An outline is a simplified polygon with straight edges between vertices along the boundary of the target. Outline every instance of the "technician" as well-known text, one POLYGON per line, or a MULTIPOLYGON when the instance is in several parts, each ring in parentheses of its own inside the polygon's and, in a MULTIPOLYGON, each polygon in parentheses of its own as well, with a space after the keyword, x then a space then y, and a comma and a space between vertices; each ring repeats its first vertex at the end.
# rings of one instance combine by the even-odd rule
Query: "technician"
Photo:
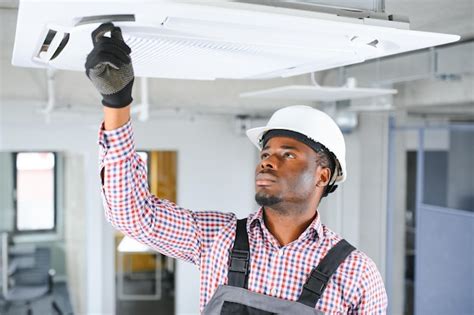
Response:
POLYGON ((385 314, 387 305, 387 298, 383 282, 375 264, 368 256, 353 247, 321 222, 317 209, 321 199, 333 191, 346 177, 344 138, 339 128, 331 118, 322 112, 307 106, 291 106, 276 111, 266 126, 247 130, 247 136, 261 150, 260 159, 255 171, 255 199, 262 208, 239 221, 233 213, 193 211, 182 208, 169 201, 157 198, 148 191, 146 165, 136 152, 130 115, 131 94, 134 76, 129 47, 125 44, 119 28, 109 23, 100 26, 91 34, 94 46, 86 61, 86 74, 103 97, 104 121, 99 132, 101 178, 103 187, 103 203, 108 221, 120 231, 168 256, 194 263, 200 269, 200 308, 203 314, 362 314, 385 314))

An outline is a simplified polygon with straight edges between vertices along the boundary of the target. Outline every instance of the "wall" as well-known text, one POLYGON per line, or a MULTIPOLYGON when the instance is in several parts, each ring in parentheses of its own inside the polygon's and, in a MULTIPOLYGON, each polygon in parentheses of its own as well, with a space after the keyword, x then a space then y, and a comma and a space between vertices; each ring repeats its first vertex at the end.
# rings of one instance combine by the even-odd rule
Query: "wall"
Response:
POLYGON ((9 231, 13 230, 14 215, 13 206, 13 199, 11 195, 13 188, 13 159, 11 154, 4 152, 0 152, 0 231, 9 231))
POLYGON ((72 153, 68 153, 65 157, 65 170, 64 174, 65 180, 64 192, 65 198, 64 209, 64 231, 65 247, 67 278, 68 289, 70 293, 71 303, 76 314, 82 314, 86 313, 86 280, 85 276, 86 258, 86 234, 84 233, 86 224, 84 181, 85 172, 82 154, 72 153))
POLYGON ((448 157, 448 172, 447 185, 448 189, 447 194, 447 207, 455 209, 466 210, 474 212, 474 183, 472 167, 474 159, 474 133, 472 130, 468 131, 450 131, 450 151, 448 157))
POLYGON ((359 179, 360 193, 360 220, 361 224, 360 233, 360 249, 367 253, 374 261, 383 275, 385 266, 386 204, 387 164, 387 147, 388 118, 386 113, 371 113, 360 115, 359 121, 360 127, 359 133, 360 149, 361 151, 359 169, 360 175, 359 179))
POLYGON ((360 243, 360 183, 360 140, 358 136, 358 131, 354 131, 356 132, 344 134, 346 146, 346 159, 347 177, 346 181, 339 186, 336 191, 322 200, 319 210, 321 216, 322 222, 334 231, 338 233, 355 246, 358 247, 360 243))

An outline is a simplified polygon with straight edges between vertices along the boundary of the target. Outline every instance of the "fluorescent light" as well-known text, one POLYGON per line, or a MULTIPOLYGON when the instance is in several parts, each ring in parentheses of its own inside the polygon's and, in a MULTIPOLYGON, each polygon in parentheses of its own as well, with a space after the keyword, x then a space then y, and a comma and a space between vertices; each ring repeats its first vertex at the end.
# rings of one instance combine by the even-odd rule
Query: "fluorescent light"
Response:
POLYGON ((275 88, 243 93, 239 95, 244 98, 276 99, 290 99, 328 102, 342 100, 364 98, 388 95, 392 95, 397 93, 396 89, 361 88, 341 87, 306 86, 303 85, 292 85, 288 86, 284 86, 275 88))

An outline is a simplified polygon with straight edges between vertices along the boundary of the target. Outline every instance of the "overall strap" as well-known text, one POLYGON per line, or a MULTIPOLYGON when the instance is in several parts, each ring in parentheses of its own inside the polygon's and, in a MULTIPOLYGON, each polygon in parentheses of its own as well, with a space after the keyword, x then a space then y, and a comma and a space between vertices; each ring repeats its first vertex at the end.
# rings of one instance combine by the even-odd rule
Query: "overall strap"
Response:
POLYGON ((247 223, 247 218, 243 219, 237 220, 237 225, 236 234, 234 242, 234 246, 230 254, 230 264, 228 274, 228 285, 247 289, 248 287, 249 262, 250 258, 250 254, 248 236, 246 227, 247 223))
POLYGON ((314 268, 306 283, 304 284, 302 292, 298 300, 298 302, 314 308, 324 291, 331 277, 338 267, 355 248, 345 240, 343 239, 333 246, 329 251, 316 268, 314 268))

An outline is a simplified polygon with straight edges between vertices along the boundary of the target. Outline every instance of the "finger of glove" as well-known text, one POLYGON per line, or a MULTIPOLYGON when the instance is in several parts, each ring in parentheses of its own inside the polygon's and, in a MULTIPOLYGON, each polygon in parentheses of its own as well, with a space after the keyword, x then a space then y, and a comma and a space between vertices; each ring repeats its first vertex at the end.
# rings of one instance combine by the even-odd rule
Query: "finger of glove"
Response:
POLYGON ((100 43, 105 41, 114 43, 122 49, 126 54, 131 54, 131 49, 125 42, 123 38, 121 30, 119 27, 114 27, 113 23, 103 23, 96 29, 92 33, 92 37, 94 46, 100 43), (110 37, 103 36, 108 32, 110 32, 110 37))
POLYGON ((103 38, 94 46, 94 50, 97 49, 102 50, 106 49, 110 49, 110 52, 114 52, 118 51, 125 55, 129 55, 131 53, 131 49, 130 48, 125 42, 116 40, 116 39, 107 38, 103 38))
POLYGON ((122 41, 124 41, 120 27, 114 27, 111 31, 111 38, 114 39, 122 41))
POLYGON ((102 24, 93 31, 91 35, 93 44, 95 45, 101 38, 103 38, 106 33, 113 30, 115 26, 111 22, 107 22, 102 24))
POLYGON ((114 43, 106 42, 102 42, 97 45, 91 52, 87 57, 86 68, 93 67, 98 55, 102 53, 113 55, 116 59, 120 60, 120 64, 127 64, 131 62, 130 56, 123 51, 123 47, 117 47, 114 43))
POLYGON ((92 69, 97 67, 100 65, 104 64, 108 64, 117 69, 118 69, 125 63, 115 55, 111 53, 100 51, 102 52, 93 53, 89 54, 87 58, 86 63, 85 65, 86 69, 92 69))

